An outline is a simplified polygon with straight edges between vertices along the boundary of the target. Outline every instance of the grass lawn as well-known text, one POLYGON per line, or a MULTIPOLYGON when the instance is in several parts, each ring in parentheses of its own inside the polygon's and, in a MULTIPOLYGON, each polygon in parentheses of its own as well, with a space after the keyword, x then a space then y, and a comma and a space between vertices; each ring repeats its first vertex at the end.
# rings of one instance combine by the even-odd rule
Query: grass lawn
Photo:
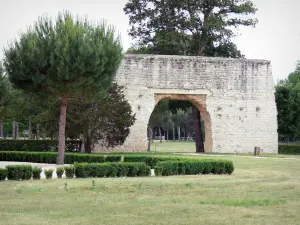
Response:
MULTIPOLYGON (((172 153, 195 153, 195 142, 189 141, 179 141, 181 142, 175 141, 177 142, 169 141, 165 141, 161 143, 158 141, 153 141, 155 142, 151 144, 151 154, 157 153, 155 154, 172 153)), ((290 158, 300 158, 300 155, 286 155, 282 154, 278 155, 279 154, 274 154, 262 153, 261 156, 268 157, 290 158)), ((228 155, 249 156, 253 156, 253 152, 252 154, 246 153, 241 153, 237 154, 235 153, 206 153, 204 154, 213 155, 223 155, 227 156, 228 155)))
POLYGON ((250 158, 226 156, 224 158, 233 160, 236 169, 231 176, 225 175, 211 175, 189 176, 130 178, 120 178, 57 180, 23 181, 6 181, 0 183, 0 224, 89 224, 128 224, 132 225, 139 224, 187 224, 256 224, 300 224, 300 159, 295 160, 272 158, 250 158), (91 185, 94 179, 95 185, 91 185))

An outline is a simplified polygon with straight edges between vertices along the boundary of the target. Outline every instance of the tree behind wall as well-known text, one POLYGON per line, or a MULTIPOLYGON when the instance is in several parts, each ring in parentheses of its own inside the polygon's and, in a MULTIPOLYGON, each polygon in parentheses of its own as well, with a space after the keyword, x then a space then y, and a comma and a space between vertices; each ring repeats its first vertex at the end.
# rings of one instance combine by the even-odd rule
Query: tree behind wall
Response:
POLYGON ((33 92, 39 96, 52 95, 60 102, 59 133, 59 147, 58 151, 57 164, 64 164, 65 138, 65 132, 67 109, 69 99, 77 96, 92 98, 94 91, 101 91, 104 95, 111 85, 122 58, 122 49, 119 38, 116 36, 113 28, 107 26, 103 23, 94 24, 86 20, 74 19, 69 12, 59 14, 55 22, 50 19, 45 17, 41 18, 30 28, 26 32, 22 33, 19 40, 15 40, 9 47, 5 49, 5 57, 4 64, 8 75, 11 81, 15 86, 28 92, 33 92))
MULTIPOLYGON (((124 9, 125 14, 129 16, 130 26, 129 35, 136 41, 136 45, 129 50, 130 53, 170 54, 181 55, 190 55, 239 58, 243 56, 231 39, 235 34, 234 30, 240 26, 255 26, 257 20, 251 16, 257 11, 251 0, 189 0, 173 1, 167 0, 163 1, 151 0, 129 0, 124 9)), ((200 124, 201 119, 199 110, 193 106, 195 111, 196 131, 201 131, 200 124)), ((196 152, 204 152, 203 142, 195 144, 197 147, 196 152)), ((196 132, 196 136, 203 135, 196 132)))

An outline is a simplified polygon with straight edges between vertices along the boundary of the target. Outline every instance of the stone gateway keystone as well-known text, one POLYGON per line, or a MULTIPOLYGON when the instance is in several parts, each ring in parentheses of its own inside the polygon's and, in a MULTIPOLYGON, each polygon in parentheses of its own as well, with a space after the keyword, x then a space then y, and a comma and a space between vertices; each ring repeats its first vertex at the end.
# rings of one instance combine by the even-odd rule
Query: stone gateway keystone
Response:
POLYGON ((162 99, 188 100, 198 107, 205 124, 205 152, 236 153, 244 153, 253 152, 255 146, 259 147, 266 153, 278 153, 277 116, 277 111, 275 102, 274 87, 270 62, 265 60, 255 60, 182 56, 143 55, 126 55, 116 76, 116 82, 120 85, 125 87, 125 94, 136 116, 136 122, 131 128, 129 136, 123 145, 112 149, 103 149, 100 145, 95 147, 94 152, 109 151, 130 152, 147 151, 147 126, 151 114, 156 104, 162 99))

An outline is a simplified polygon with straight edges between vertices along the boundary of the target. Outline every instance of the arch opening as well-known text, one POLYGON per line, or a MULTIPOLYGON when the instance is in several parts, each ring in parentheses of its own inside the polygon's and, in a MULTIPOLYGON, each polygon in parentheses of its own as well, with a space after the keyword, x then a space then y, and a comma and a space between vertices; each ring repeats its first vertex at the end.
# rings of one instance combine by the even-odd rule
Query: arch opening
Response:
MULTIPOLYGON (((155 107, 150 116, 148 126, 148 151, 150 150, 150 146, 154 139, 159 140, 161 143, 163 138, 165 140, 194 141, 195 144, 195 129, 194 122, 192 119, 192 108, 188 109, 187 104, 182 104, 186 106, 184 110, 185 117, 188 117, 187 120, 182 126, 178 125, 178 121, 173 121, 173 128, 166 120, 170 115, 165 116, 166 114, 157 111, 157 107, 163 108, 167 111, 172 111, 174 118, 174 108, 168 108, 168 106, 161 106, 167 102, 169 103, 174 101, 179 102, 188 102, 190 106, 195 105, 199 110, 201 115, 204 147, 204 152, 212 152, 212 135, 210 114, 207 110, 206 105, 206 95, 179 94, 167 94, 155 94, 155 107), (165 124, 163 125, 159 125, 160 122, 165 124), (153 119, 155 122, 154 124, 153 119)), ((193 152, 195 152, 196 147, 194 147, 193 152)), ((181 108, 178 106, 177 110, 181 108)), ((180 117, 180 112, 178 116, 180 117)))

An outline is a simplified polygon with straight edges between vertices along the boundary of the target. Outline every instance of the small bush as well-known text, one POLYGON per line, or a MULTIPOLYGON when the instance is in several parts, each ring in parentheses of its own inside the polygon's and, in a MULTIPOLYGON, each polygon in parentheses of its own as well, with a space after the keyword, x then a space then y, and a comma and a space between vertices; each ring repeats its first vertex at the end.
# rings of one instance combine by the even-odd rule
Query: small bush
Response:
POLYGON ((32 166, 30 165, 10 165, 5 167, 8 169, 7 178, 10 180, 27 180, 31 179, 32 175, 32 166))
POLYGON ((8 170, 4 168, 0 168, 0 181, 5 180, 7 176, 8 171, 6 171, 8 170))
POLYGON ((33 167, 32 170, 32 176, 34 180, 39 180, 41 178, 41 174, 42 170, 40 167, 33 167))
POLYGON ((290 154, 299 155, 300 153, 300 145, 296 145, 290 144, 289 145, 285 144, 280 144, 278 147, 278 153, 281 154, 290 154))
POLYGON ((56 170, 57 178, 62 178, 62 176, 64 172, 64 168, 62 167, 57 167, 56 170))
POLYGON ((66 178, 70 179, 74 178, 75 170, 74 166, 65 166, 64 168, 66 176, 66 178))
POLYGON ((44 172, 47 180, 48 179, 52 179, 53 171, 55 170, 51 169, 45 169, 44 172))
POLYGON ((232 173, 234 169, 233 164, 231 161, 221 160, 197 160, 193 159, 189 160, 187 159, 183 159, 180 161, 168 161, 158 162, 155 168, 155 171, 156 175, 166 176, 177 175, 182 175, 186 174, 190 175, 203 174, 230 174, 232 173))

